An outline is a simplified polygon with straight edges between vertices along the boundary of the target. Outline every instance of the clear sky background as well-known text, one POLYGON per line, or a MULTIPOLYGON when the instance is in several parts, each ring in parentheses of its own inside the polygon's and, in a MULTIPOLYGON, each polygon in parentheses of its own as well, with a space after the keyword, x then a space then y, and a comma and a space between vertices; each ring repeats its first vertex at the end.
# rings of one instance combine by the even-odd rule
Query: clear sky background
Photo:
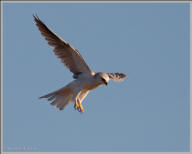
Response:
POLYGON ((4 3, 3 8, 3 145, 4 151, 22 151, 24 147, 29 149, 24 151, 126 151, 154 151, 158 152, 171 151, 189 151, 189 3, 183 3, 104 3, 48 3, 12 3, 4 3), (85 112, 81 114, 73 108, 72 103, 63 111, 59 111, 46 100, 39 100, 38 97, 63 87, 72 80, 72 75, 54 55, 52 49, 43 38, 34 23, 32 13, 37 13, 40 19, 46 23, 57 34, 78 49, 85 60, 93 71, 114 72, 123 72, 128 76, 123 83, 110 82, 108 86, 103 86, 91 92, 83 102, 85 112))

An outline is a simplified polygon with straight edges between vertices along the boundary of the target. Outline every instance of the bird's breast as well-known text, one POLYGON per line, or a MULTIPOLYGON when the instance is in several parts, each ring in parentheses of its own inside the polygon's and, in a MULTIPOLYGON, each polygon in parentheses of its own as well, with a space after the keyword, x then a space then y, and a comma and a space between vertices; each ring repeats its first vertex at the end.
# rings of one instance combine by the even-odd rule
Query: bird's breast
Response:
POLYGON ((90 84, 84 85, 86 86, 82 89, 88 90, 92 90, 96 88, 97 88, 103 84, 99 83, 93 83, 95 84, 90 84))

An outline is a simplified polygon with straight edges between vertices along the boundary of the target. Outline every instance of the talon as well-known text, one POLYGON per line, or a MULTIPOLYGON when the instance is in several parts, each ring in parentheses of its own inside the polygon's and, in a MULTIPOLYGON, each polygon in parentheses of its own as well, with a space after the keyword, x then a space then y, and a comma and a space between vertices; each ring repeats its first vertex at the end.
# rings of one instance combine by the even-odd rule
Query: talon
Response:
POLYGON ((75 110, 78 110, 80 112, 84 112, 83 106, 81 105, 78 99, 77 99, 74 105, 75 110))
POLYGON ((80 107, 79 105, 80 112, 84 112, 84 109, 82 105, 80 103, 80 107))
POLYGON ((75 110, 76 109, 79 109, 79 104, 76 102, 74 105, 75 110))

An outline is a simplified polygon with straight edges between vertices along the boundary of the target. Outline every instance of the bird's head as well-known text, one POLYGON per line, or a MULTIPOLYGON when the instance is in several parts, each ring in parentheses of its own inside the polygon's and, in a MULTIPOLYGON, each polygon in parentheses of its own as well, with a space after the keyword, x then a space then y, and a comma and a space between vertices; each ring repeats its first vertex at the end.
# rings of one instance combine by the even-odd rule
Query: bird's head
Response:
POLYGON ((96 78, 96 80, 103 84, 108 85, 109 80, 109 76, 105 73, 103 72, 99 72, 97 73, 96 73, 94 77, 96 78))

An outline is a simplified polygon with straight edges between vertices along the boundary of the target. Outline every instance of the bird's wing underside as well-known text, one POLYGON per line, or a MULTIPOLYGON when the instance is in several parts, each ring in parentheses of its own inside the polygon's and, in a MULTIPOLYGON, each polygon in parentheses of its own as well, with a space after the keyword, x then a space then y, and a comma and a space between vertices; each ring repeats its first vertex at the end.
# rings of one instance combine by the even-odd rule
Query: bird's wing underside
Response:
POLYGON ((54 50, 53 50, 56 56, 61 59, 61 62, 73 73, 73 77, 76 78, 77 78, 79 74, 84 73, 91 74, 92 71, 90 69, 78 51, 74 48, 68 43, 62 39, 49 29, 38 17, 33 15, 34 19, 35 22, 42 35, 43 35, 48 42, 48 44, 54 47, 54 50))
POLYGON ((123 81, 125 79, 126 75, 122 73, 107 73, 109 77, 109 79, 117 82, 123 81))

